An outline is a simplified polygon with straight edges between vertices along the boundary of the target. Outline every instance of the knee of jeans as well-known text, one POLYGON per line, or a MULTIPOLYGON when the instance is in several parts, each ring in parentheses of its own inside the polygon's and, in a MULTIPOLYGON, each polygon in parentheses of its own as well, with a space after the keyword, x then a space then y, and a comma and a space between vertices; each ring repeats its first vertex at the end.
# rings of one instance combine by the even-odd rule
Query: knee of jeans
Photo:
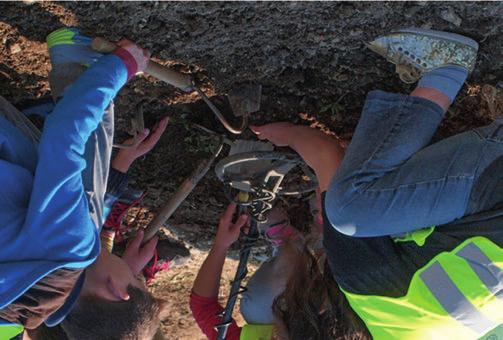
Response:
POLYGON ((372 212, 369 204, 366 210, 365 198, 356 192, 341 192, 336 189, 327 191, 325 203, 326 214, 330 223, 336 230, 345 235, 349 236, 358 237, 373 236, 375 221, 379 218, 378 213, 372 212))

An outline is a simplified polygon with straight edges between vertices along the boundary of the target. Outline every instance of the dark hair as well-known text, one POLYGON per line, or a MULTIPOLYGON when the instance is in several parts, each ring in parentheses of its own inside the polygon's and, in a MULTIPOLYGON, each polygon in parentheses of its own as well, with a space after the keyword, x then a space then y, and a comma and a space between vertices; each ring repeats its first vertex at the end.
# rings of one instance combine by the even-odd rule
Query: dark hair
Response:
POLYGON ((295 267, 283 293, 278 296, 273 303, 273 312, 285 334, 277 336, 287 338, 291 340, 311 340, 344 339, 352 340, 371 339, 370 335, 361 319, 352 311, 346 298, 333 278, 331 271, 324 255, 316 256, 311 253, 305 244, 299 252, 295 267))
POLYGON ((106 300, 93 296, 81 297, 72 311, 61 324, 62 329, 66 335, 67 339, 74 340, 136 340, 153 339, 159 327, 163 312, 164 302, 157 299, 147 292, 133 286, 129 286, 128 291, 130 299, 126 301, 115 302, 106 300))

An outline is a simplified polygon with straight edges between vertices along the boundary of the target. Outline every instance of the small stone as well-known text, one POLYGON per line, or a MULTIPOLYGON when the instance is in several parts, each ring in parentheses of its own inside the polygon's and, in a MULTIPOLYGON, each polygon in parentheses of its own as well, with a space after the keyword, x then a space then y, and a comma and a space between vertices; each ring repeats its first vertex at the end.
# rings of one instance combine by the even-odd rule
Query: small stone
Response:
POLYGON ((17 43, 16 43, 10 46, 10 52, 11 54, 15 54, 21 52, 21 46, 17 43))
POLYGON ((429 21, 421 25, 421 28, 424 29, 432 29, 433 25, 433 23, 429 21))
POLYGON ((440 12, 440 17, 444 20, 453 24, 458 27, 461 25, 462 19, 457 15, 453 9, 449 7, 449 8, 440 12))

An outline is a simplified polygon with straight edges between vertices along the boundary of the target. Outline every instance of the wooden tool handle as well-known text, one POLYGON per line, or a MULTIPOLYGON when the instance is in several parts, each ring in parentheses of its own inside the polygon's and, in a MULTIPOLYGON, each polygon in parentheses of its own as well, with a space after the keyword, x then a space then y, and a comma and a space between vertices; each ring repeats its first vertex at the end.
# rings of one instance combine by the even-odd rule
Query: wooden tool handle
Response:
MULTIPOLYGON (((193 92, 193 86, 191 76, 187 74, 180 73, 160 64, 150 60, 145 71, 145 73, 149 74, 156 78, 180 89, 186 92, 193 92)), ((92 39, 91 47, 95 50, 101 53, 110 53, 118 47, 115 43, 107 41, 106 39, 99 37, 92 39)))
POLYGON ((145 243, 153 237, 172 215, 180 205, 187 197, 199 182, 206 174, 222 150, 224 143, 220 143, 213 155, 206 159, 200 162, 196 169, 194 169, 190 176, 184 180, 173 196, 169 200, 158 212, 156 216, 145 229, 144 234, 143 243, 145 243))

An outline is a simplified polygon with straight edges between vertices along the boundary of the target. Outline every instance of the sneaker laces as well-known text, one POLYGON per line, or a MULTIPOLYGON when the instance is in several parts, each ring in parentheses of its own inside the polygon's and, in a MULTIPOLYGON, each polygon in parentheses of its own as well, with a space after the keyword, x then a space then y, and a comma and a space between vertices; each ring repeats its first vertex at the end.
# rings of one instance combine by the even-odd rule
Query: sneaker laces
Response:
POLYGON ((396 64, 395 70, 396 72, 399 76, 402 81, 407 84, 412 84, 419 80, 419 79, 422 75, 422 74, 421 70, 420 70, 410 63, 405 63, 407 64, 396 64))
POLYGON ((395 63, 395 70, 398 75, 403 82, 409 84, 415 83, 422 75, 422 70, 412 62, 408 56, 404 54, 403 50, 400 50, 400 46, 399 52, 395 52, 397 57, 397 61, 395 62, 392 61, 391 58, 386 58, 391 62, 395 63))

